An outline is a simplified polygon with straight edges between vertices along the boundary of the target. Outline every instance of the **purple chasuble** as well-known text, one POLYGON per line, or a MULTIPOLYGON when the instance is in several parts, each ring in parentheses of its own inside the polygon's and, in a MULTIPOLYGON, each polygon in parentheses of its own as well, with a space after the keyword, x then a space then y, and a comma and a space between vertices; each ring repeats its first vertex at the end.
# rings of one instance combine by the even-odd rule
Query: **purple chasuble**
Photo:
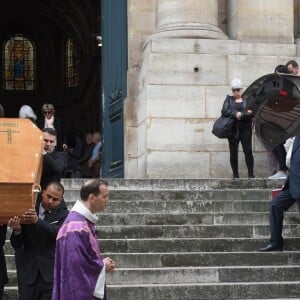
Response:
MULTIPOLYGON (((54 281, 52 300, 91 300, 96 299, 93 294, 98 277, 104 265, 97 239, 95 232, 95 225, 77 212, 71 211, 60 229, 57 237, 55 258, 54 281)), ((105 295, 103 299, 107 299, 105 295)))

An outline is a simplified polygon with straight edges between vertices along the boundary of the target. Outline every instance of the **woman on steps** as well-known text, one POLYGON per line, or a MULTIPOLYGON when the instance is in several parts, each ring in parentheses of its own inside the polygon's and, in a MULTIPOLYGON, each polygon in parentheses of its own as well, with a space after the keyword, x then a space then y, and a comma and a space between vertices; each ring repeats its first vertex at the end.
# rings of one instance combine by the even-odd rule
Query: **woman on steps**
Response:
POLYGON ((230 154, 230 162, 233 173, 233 178, 239 178, 238 165, 238 150, 239 142, 241 142, 243 149, 245 157, 246 164, 248 169, 248 178, 254 178, 253 167, 254 169, 254 160, 252 150, 252 117, 253 119, 252 111, 247 108, 247 103, 242 97, 242 81, 239 79, 232 79, 231 84, 232 96, 229 96, 225 99, 221 113, 225 117, 230 117, 236 120, 234 124, 232 135, 228 139, 230 154))

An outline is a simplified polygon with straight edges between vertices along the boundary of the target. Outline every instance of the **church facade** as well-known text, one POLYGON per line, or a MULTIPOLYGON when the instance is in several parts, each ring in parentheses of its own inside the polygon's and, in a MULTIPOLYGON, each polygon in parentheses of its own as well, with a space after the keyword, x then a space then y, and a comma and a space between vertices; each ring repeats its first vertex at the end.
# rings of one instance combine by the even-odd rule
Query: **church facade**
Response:
MULTIPOLYGON (((125 178, 203 178, 232 177, 227 139, 217 139, 211 132, 213 122, 220 114, 221 108, 226 95, 231 93, 229 83, 234 78, 241 78, 245 88, 260 76, 273 72, 277 64, 285 64, 289 59, 294 59, 300 63, 299 58, 300 14, 299 1, 287 0, 209 0, 154 0, 150 1, 128 0, 128 57, 127 98, 125 99, 124 124, 125 178)), ((266 177, 268 172, 268 165, 266 152, 253 134, 253 145, 256 177, 266 177)), ((240 145, 239 163, 242 176, 247 176, 243 153, 240 145)))

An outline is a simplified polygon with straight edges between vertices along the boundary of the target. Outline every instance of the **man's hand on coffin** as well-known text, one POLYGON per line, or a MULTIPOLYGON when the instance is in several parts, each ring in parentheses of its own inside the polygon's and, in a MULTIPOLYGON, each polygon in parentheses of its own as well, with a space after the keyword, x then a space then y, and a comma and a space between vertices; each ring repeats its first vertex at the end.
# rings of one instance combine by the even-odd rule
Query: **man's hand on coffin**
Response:
POLYGON ((29 209, 29 210, 25 212, 23 216, 25 221, 35 224, 38 222, 38 217, 36 212, 35 209, 29 209))
POLYGON ((17 234, 21 233, 21 227, 20 218, 16 216, 8 220, 8 226, 12 228, 14 230, 15 234, 17 234))

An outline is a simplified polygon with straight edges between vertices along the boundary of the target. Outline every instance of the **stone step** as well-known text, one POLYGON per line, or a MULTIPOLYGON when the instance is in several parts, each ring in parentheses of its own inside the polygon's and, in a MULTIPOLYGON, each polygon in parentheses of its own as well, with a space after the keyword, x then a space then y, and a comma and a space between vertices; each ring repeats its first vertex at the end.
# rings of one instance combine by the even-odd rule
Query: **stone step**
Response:
MULTIPOLYGON (((249 212, 247 213, 172 213, 174 214, 159 213, 101 213, 97 222, 97 226, 108 226, 139 225, 220 225, 224 224, 231 225, 237 225, 241 224, 248 225, 269 225, 269 213, 267 212, 253 213, 249 212)), ((284 224, 291 225, 300 224, 300 215, 296 212, 285 212, 284 224)))
MULTIPOLYGON (((216 190, 149 190, 145 190, 141 191, 137 190, 112 190, 110 193, 110 199, 115 200, 128 200, 132 201, 137 200, 159 200, 163 201, 172 200, 188 200, 192 201, 199 200, 254 200, 266 200, 270 199, 271 191, 266 189, 241 189, 237 190, 235 189, 219 190, 215 189, 216 190)), ((73 190, 65 190, 64 197, 66 202, 73 202, 79 198, 79 192, 78 188, 73 190)))
POLYGON ((162 284, 124 285, 108 286, 109 300, 126 299, 134 300, 147 299, 163 299, 186 300, 207 300, 214 299, 218 300, 245 299, 251 299, 256 298, 260 299, 273 298, 277 299, 289 297, 299 299, 300 289, 300 281, 286 282, 281 282, 273 281, 260 283, 256 282, 238 283, 217 283, 179 284, 162 284))
MULTIPOLYGON (((217 189, 251 189, 249 188, 258 189, 272 189, 281 187, 285 180, 269 180, 265 178, 247 179, 231 180, 233 179, 216 179, 213 178, 209 179, 107 179, 110 189, 125 190, 145 190, 149 189, 158 190, 166 190, 170 189, 177 190, 194 190, 217 189)), ((69 189, 80 189, 84 181, 83 179, 62 179, 62 182, 66 190, 69 189)))
MULTIPOLYGON (((96 226, 97 234, 100 239, 127 238, 143 239, 144 238, 170 238, 174 237, 181 238, 209 238, 207 237, 222 238, 226 237, 231 238, 243 237, 248 238, 269 237, 270 234, 269 225, 234 225, 223 224, 219 225, 128 225, 96 226)), ((299 237, 300 225, 285 225, 283 228, 283 235, 287 237, 299 237)), ((7 239, 10 239, 10 233, 7 233, 7 239)))
MULTIPOLYGON (((143 284, 146 282, 149 284, 167 284, 171 282, 180 284, 205 283, 239 282, 253 282, 276 281, 299 281, 300 277, 300 265, 295 266, 264 266, 242 267, 238 266, 234 267, 193 267, 159 268, 116 268, 114 272, 107 274, 106 280, 107 284, 116 285, 130 285, 143 284)), ((17 286, 17 280, 16 271, 8 271, 9 279, 9 286, 17 286)))
MULTIPOLYGON (((166 200, 168 201, 155 200, 151 201, 147 200, 110 200, 105 212, 122 213, 155 213, 159 212, 164 213, 179 213, 186 212, 190 213, 199 212, 260 212, 269 212, 270 200, 237 200, 233 201, 223 200, 196 200, 192 201, 188 200, 166 200)), ((288 211, 298 211, 297 205, 295 203, 288 211)), ((70 205, 68 201, 68 207, 71 208, 73 203, 70 205)))
MULTIPOLYGON (((300 260, 300 251, 268 252, 260 252, 252 251, 250 252, 196 252, 166 253, 121 253, 111 252, 103 253, 104 257, 109 256, 113 258, 117 263, 118 266, 124 268, 147 268, 170 267, 179 267, 192 266, 196 267, 215 266, 257 266, 272 265, 276 266, 287 265, 298 265, 300 260)), ((13 254, 7 254, 6 258, 8 269, 13 270, 15 269, 15 260, 13 254)))
MULTIPOLYGON (((226 237, 231 238, 241 237, 248 238, 256 238, 261 237, 268 238, 270 235, 269 225, 231 225, 223 224, 221 225, 142 225, 134 226, 136 225, 116 226, 97 226, 97 233, 100 239, 126 238, 137 238, 135 239, 144 238, 170 238, 174 237, 181 238, 206 238, 211 237, 218 238, 222 238, 226 237)), ((283 235, 286 237, 299 237, 300 225, 285 225, 283 228, 283 235)))
MULTIPOLYGON (((249 212, 247 213, 185 213, 175 214, 153 213, 117 213, 119 214, 111 213, 103 213, 99 214, 99 220, 97 221, 97 225, 167 225, 214 225, 228 224, 232 225, 239 224, 250 224, 265 225, 269 224, 269 212, 261 213, 255 213, 249 212)), ((300 224, 300 213, 292 212, 285 213, 284 224, 300 224)))
POLYGON ((106 256, 110 256, 116 261, 119 267, 178 267, 193 266, 197 267, 202 266, 252 266, 275 265, 277 266, 282 265, 298 265, 300 260, 300 251, 268 252, 270 253, 253 251, 249 252, 183 252, 178 253, 122 253, 108 252, 103 255, 106 256))
POLYGON ((112 273, 107 276, 107 283, 114 285, 128 285, 143 284, 146 282, 149 284, 167 284, 171 282, 180 284, 185 283, 189 284, 194 283, 206 283, 237 282, 253 282, 276 281, 300 281, 300 265, 295 266, 274 266, 234 267, 198 267, 164 268, 123 268, 117 269, 112 273))
MULTIPOLYGON (((215 238, 217 239, 211 238, 158 238, 156 239, 101 239, 101 248, 102 252, 124 252, 131 253, 164 252, 205 252, 209 251, 214 252, 234 252, 255 251, 268 243, 268 238, 215 238)), ((295 238, 285 238, 285 250, 297 251, 299 249, 300 237, 295 238)), ((10 244, 6 242, 4 249, 6 254, 14 254, 13 250, 10 244)))
MULTIPOLYGON (((269 239, 237 238, 233 239, 233 238, 216 239, 210 238, 205 239, 189 238, 190 239, 184 238, 181 239, 175 238, 169 239, 107 239, 101 240, 101 246, 104 251, 123 252, 133 253, 136 252, 183 252, 193 251, 191 252, 200 251, 212 251, 210 252, 218 251, 229 252, 240 251, 254 251, 266 245, 269 239)), ((299 250, 300 238, 285 238, 285 250, 299 250)))
MULTIPOLYGON (((264 299, 269 300, 278 299, 276 300, 299 299, 300 289, 300 281, 288 282, 274 282, 269 282, 259 283, 255 282, 239 283, 226 283, 212 284, 208 283, 196 284, 154 284, 132 285, 108 285, 108 295, 110 300, 130 299, 131 300, 152 299, 167 300, 165 299, 180 300, 238 300, 255 299, 259 300, 264 299)), ((16 287, 5 287, 5 300, 17 300, 17 291, 16 287)))
MULTIPOLYGON (((211 252, 218 251, 229 252, 240 251, 254 251, 266 245, 269 239, 237 238, 228 238, 220 239, 206 238, 208 239, 186 238, 179 239, 177 238, 172 238, 170 239, 102 239, 101 242, 102 251, 125 252, 131 253, 138 252, 171 252, 206 251, 204 252, 211 251, 211 252)), ((300 238, 285 238, 285 250, 299 250, 300 238)))
POLYGON ((14 300, 18 299, 18 290, 16 286, 13 287, 9 286, 5 286, 4 291, 3 300, 14 300))

